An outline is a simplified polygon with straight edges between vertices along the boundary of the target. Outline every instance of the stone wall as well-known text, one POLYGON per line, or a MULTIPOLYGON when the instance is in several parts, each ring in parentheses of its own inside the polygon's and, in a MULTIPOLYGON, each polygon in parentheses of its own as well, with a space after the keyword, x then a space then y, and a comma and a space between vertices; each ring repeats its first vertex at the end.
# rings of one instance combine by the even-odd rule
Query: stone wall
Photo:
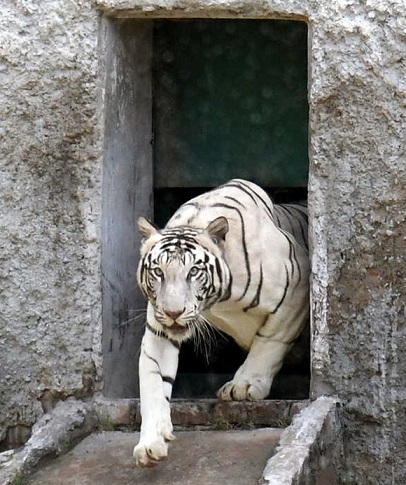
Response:
POLYGON ((309 201, 313 215, 314 267, 313 391, 315 395, 326 393, 338 395, 343 405, 343 426, 350 483, 402 484, 406 482, 405 453, 405 387, 402 381, 406 366, 405 314, 406 280, 405 248, 406 162, 405 142, 406 118, 405 100, 406 48, 406 19, 401 1, 372 1, 362 2, 332 2, 320 9, 313 23, 310 97, 311 109, 311 176, 309 201))
POLYGON ((100 377, 100 322, 101 306, 99 261, 100 257, 100 215, 102 99, 98 74, 98 13, 89 1, 45 0, 40 2, 30 1, 2 2, 0 24, 0 77, 1 81, 0 124, 1 149, 0 202, 0 441, 5 439, 8 427, 10 440, 18 441, 21 433, 35 422, 41 414, 58 400, 70 395, 82 396, 92 393, 100 377))
POLYGON ((405 256, 406 154, 405 147, 406 115, 406 19, 403 0, 307 0, 171 0, 144 1, 140 0, 48 0, 40 1, 6 2, 2 9, 0 43, 2 91, 0 108, 1 162, 0 277, 1 281, 0 350, 0 439, 4 439, 6 426, 31 426, 53 402, 68 395, 83 396, 97 392, 101 375, 100 211, 103 144, 103 73, 104 51, 98 50, 99 15, 116 16, 298 18, 309 23, 310 172, 309 199, 312 221, 313 309, 313 396, 332 393, 340 399, 346 462, 342 480, 359 485, 370 483, 405 484, 406 392, 403 382, 406 369, 405 309, 406 293, 405 256))

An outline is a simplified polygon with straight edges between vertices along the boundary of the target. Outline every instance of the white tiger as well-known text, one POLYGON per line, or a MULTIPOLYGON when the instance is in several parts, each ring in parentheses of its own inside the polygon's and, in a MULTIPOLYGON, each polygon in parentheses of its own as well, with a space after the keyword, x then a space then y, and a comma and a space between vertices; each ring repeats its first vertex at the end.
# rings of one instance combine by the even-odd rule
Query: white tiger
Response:
POLYGON ((144 238, 137 275, 139 285, 148 299, 146 330, 142 342, 139 365, 141 410, 142 422, 139 442, 134 449, 134 459, 138 466, 153 466, 168 455, 168 442, 174 438, 169 403, 176 374, 181 343, 200 331, 208 322, 233 337, 238 344, 249 352, 247 357, 230 382, 225 383, 218 392, 218 397, 224 400, 256 400, 265 398, 269 393, 274 376, 280 369, 284 358, 303 328, 309 315, 309 261, 307 243, 307 209, 299 205, 274 205, 266 193, 258 186, 245 180, 234 179, 218 188, 194 198, 180 207, 163 230, 159 230, 142 217, 138 221, 140 231, 144 238))

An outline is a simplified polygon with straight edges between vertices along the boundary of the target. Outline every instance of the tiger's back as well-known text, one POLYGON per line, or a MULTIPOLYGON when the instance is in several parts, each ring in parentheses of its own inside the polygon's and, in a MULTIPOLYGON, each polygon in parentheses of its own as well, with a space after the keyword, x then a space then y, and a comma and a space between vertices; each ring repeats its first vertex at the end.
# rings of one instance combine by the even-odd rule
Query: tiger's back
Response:
POLYGON ((187 227, 203 229, 213 220, 221 216, 226 217, 229 226, 224 245, 224 258, 233 277, 229 299, 212 306, 205 316, 217 327, 233 337, 239 345, 248 350, 256 333, 263 323, 266 316, 285 314, 285 339, 294 340, 302 328, 308 313, 308 295, 309 265, 307 243, 307 209, 300 205, 288 204, 279 206, 274 204, 264 190, 252 183, 244 180, 235 179, 211 191, 198 196, 182 205, 169 221, 165 229, 187 227))

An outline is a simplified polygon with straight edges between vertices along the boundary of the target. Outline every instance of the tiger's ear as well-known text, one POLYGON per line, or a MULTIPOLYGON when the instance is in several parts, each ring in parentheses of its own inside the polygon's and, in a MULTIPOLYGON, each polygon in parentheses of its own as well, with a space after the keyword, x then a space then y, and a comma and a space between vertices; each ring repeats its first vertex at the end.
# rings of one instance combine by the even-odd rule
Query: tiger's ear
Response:
POLYGON ((138 227, 141 234, 144 238, 147 238, 157 233, 158 229, 150 222, 145 218, 141 215, 138 219, 138 227))
POLYGON ((225 217, 221 216, 211 222, 206 228, 206 230, 215 243, 217 243, 220 241, 224 241, 229 228, 228 220, 225 217))

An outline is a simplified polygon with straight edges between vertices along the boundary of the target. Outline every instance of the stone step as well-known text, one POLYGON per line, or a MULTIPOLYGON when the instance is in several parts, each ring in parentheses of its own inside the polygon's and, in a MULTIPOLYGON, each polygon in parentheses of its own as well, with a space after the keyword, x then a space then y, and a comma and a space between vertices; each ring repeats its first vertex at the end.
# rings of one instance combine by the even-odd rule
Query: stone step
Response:
POLYGON ((267 428, 249 430, 207 431, 177 431, 176 440, 170 444, 169 458, 154 468, 142 469, 135 467, 132 457, 132 450, 139 437, 139 433, 112 431, 91 434, 69 452, 53 461, 36 472, 26 483, 30 485, 134 485, 140 484, 159 485, 251 485, 258 484, 268 459, 273 455, 283 429, 267 428))

